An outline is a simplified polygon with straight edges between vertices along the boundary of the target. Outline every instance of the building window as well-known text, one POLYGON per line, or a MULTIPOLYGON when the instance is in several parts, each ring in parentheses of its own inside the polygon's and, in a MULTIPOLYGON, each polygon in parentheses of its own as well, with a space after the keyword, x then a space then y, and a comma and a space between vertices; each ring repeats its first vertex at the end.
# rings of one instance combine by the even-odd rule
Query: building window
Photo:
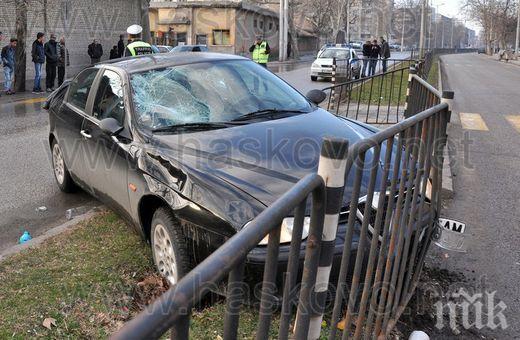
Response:
POLYGON ((213 45, 230 45, 230 30, 213 30, 213 45))
POLYGON ((273 24, 271 21, 269 24, 269 30, 271 31, 273 28, 273 24))
POLYGON ((203 45, 207 45, 207 35, 205 34, 197 34, 196 37, 196 44, 203 45))
POLYGON ((260 29, 263 29, 264 27, 264 22, 262 21, 260 21, 260 29))
POLYGON ((253 27, 256 28, 257 28, 257 23, 258 25, 257 19, 254 19, 253 23, 253 27))

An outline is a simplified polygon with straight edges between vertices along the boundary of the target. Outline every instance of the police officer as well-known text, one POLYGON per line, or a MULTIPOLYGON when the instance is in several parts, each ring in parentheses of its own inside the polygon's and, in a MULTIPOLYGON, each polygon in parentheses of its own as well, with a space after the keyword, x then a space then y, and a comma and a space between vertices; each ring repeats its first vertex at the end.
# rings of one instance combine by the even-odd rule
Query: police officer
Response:
POLYGON ((141 55, 152 54, 153 52, 151 45, 141 40, 141 35, 143 28, 139 25, 132 25, 128 27, 127 32, 129 36, 129 41, 131 41, 127 46, 124 53, 124 56, 136 56, 141 55))
POLYGON ((249 52, 250 52, 252 56, 252 60, 262 66, 267 67, 267 63, 269 58, 270 50, 270 48, 268 44, 265 40, 263 40, 261 36, 257 36, 256 39, 255 44, 254 44, 249 48, 249 52))

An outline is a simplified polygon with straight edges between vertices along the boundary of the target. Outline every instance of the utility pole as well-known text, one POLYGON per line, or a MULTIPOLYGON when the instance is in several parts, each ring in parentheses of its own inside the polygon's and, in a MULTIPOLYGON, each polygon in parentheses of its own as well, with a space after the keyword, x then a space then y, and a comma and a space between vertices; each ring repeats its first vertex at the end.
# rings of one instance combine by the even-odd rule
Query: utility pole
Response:
POLYGON ((424 58, 424 54, 425 40, 424 42, 425 34, 425 30, 426 10, 426 1, 428 0, 424 0, 422 1, 421 10, 421 21, 420 32, 419 53, 419 57, 420 59, 424 58))
POLYGON ((428 50, 431 50, 432 31, 432 21, 433 9, 430 3, 428 5, 429 21, 428 38, 428 50))
POLYGON ((400 51, 403 52, 404 52, 404 38, 405 32, 406 14, 406 4, 403 4, 402 24, 401 44, 401 48, 400 51))
POLYGON ((287 20, 287 4, 286 4, 288 0, 280 0, 279 11, 279 61, 285 61, 287 58, 287 20))
POLYGON ((350 1, 347 1, 347 5, 346 22, 346 43, 349 44, 350 42, 350 1))
POLYGON ((455 20, 452 16, 451 21, 451 40, 450 45, 453 50, 454 47, 454 24, 455 20))
POLYGON ((517 5, 517 25, 516 34, 515 53, 517 57, 520 53, 520 0, 518 0, 517 5))

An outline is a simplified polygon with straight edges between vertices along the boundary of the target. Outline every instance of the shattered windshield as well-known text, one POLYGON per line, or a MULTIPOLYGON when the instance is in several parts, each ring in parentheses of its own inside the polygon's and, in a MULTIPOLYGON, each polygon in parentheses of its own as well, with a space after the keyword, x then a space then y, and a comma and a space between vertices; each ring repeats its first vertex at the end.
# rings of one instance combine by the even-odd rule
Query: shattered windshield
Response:
POLYGON ((141 125, 154 130, 164 127, 187 124, 204 123, 229 122, 251 113, 267 110, 276 110, 299 113, 311 111, 313 108, 304 97, 284 82, 261 66, 249 61, 238 60, 206 63, 197 63, 147 71, 131 75, 131 82, 136 118, 141 125))

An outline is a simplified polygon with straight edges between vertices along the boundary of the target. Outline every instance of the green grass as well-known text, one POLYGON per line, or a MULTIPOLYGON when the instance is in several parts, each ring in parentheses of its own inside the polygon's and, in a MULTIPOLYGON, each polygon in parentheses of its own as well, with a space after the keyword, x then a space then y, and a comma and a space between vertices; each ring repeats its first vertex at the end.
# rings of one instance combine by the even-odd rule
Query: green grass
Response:
POLYGON ((438 89, 439 85, 439 58, 436 54, 433 58, 432 65, 429 72, 427 80, 429 84, 438 89))
POLYGON ((360 102, 361 104, 382 105, 387 105, 390 103, 391 106, 403 105, 406 100, 406 91, 408 84, 408 78, 409 70, 405 68, 404 72, 398 71, 393 74, 388 74, 384 77, 378 76, 356 86, 352 91, 351 96, 351 105, 360 102))
MULTIPOLYGON (((151 258, 149 246, 114 213, 106 212, 80 224, 72 230, 50 239, 39 247, 27 250, 0 262, 0 333, 0 339, 10 338, 19 339, 38 337, 51 339, 74 338, 105 338, 122 326, 165 290, 165 282, 157 277, 151 258), (56 319, 56 326, 49 330, 41 324, 47 318, 56 319), (152 283, 142 288, 142 284, 151 279, 152 283)), ((190 323, 191 339, 216 339, 223 334, 225 306, 222 300, 202 310, 194 311, 190 323)), ((255 337, 259 311, 251 307, 244 306, 241 310, 240 318, 239 339, 251 339, 255 337)), ((276 338, 279 325, 279 314, 274 314, 269 338, 276 338)), ((322 338, 326 338, 329 330, 325 325, 322 338)))
POLYGON ((132 302, 132 295, 138 282, 152 273, 153 269, 149 247, 113 213, 104 213, 82 224, 78 228, 51 239, 40 247, 22 252, 0 263, 0 338, 15 338, 24 339, 30 337, 61 338, 104 338, 131 317, 135 308, 132 302), (50 330, 43 327, 42 323, 45 318, 54 318, 57 325, 50 330))

